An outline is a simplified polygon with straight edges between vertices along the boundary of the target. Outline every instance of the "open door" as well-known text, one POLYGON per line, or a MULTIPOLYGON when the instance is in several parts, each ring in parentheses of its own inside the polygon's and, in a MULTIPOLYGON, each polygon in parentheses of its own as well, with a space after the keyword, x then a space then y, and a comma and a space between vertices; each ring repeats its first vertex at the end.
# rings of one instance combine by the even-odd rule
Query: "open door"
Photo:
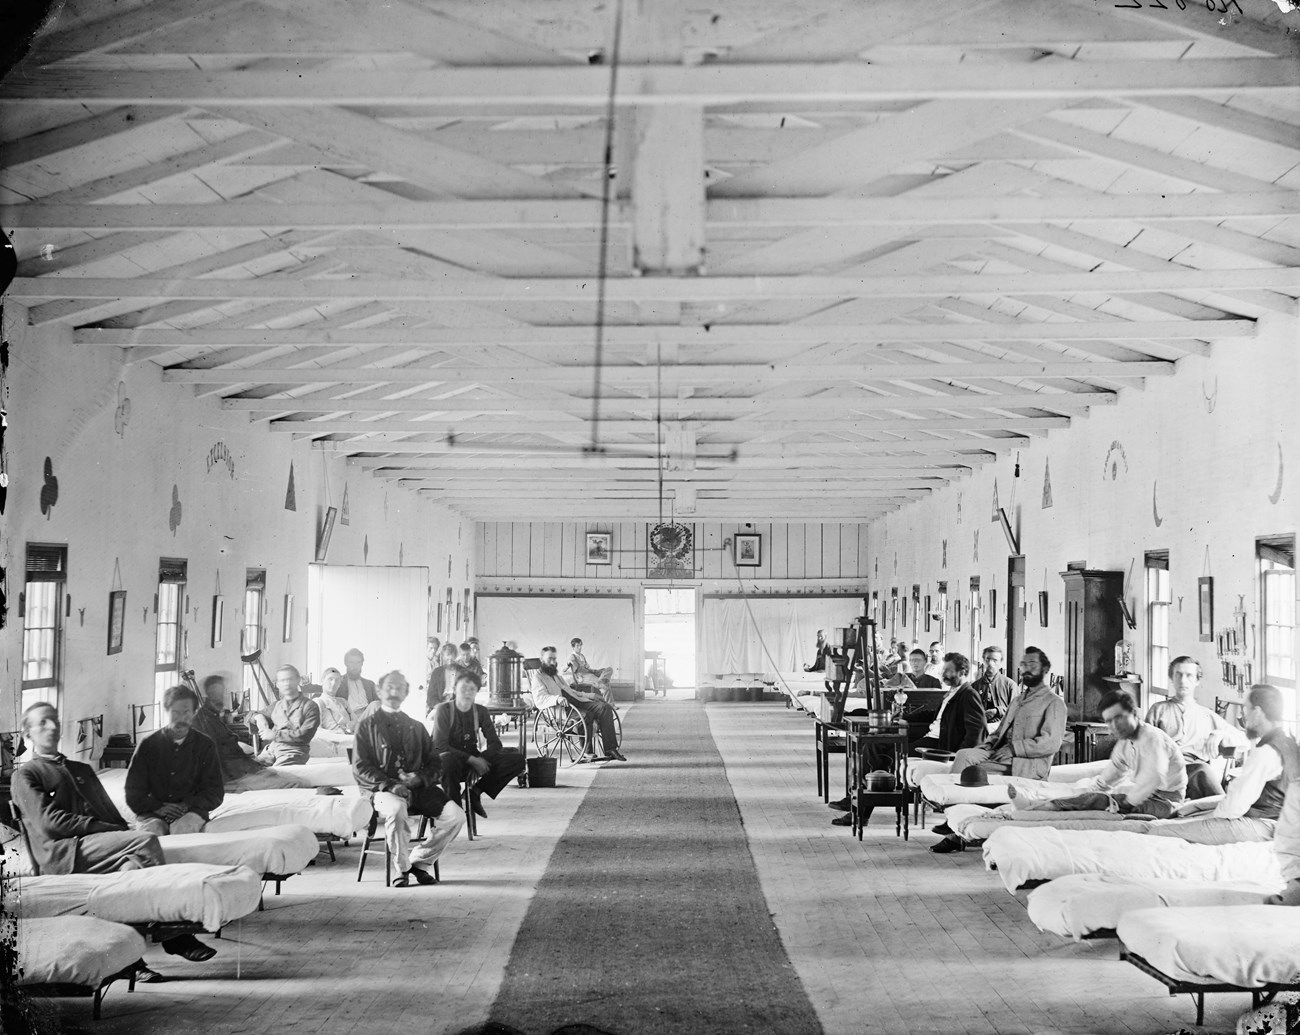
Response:
POLYGON ((1006 601, 1007 654, 1006 659, 1006 673, 1014 680, 1018 680, 1018 668, 1025 646, 1025 557, 1021 555, 1010 556, 1008 563, 1008 591, 1006 601))

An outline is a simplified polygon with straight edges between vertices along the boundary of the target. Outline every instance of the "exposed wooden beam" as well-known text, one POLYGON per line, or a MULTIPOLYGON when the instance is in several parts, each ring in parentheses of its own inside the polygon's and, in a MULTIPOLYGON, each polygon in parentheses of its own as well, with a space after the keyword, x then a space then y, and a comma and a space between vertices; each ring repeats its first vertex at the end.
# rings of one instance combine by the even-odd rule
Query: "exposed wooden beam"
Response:
MULTIPOLYGON (((597 200, 439 201, 426 202, 384 201, 377 196, 374 202, 306 203, 271 203, 252 201, 194 204, 29 204, 0 206, 0 221, 9 229, 164 229, 184 231, 206 228, 272 228, 365 229, 384 234, 405 228, 518 230, 525 227, 590 229, 599 226, 601 211, 597 200)), ((1015 223, 1185 219, 1278 218, 1300 214, 1300 194, 1287 190, 1233 191, 1228 193, 1110 194, 1059 197, 843 198, 828 199, 775 197, 710 200, 706 203, 706 223, 719 226, 776 227, 868 225, 921 226, 986 222, 1015 223)), ((624 227, 631 225, 632 207, 621 201, 611 208, 611 224, 624 227)))
MULTIPOLYGON (((1300 72, 1286 59, 1264 57, 1207 59, 1194 61, 1160 60, 878 65, 854 62, 790 64, 631 65, 621 69, 617 101, 621 106, 670 101, 704 105, 846 103, 912 98, 982 98, 1003 100, 1158 95, 1216 95, 1286 91, 1300 83, 1300 72)), ((228 103, 298 106, 365 105, 465 108, 516 106, 523 110, 569 106, 602 106, 607 102, 608 70, 597 67, 374 69, 296 63, 284 70, 140 71, 62 66, 29 69, 23 77, 9 77, 0 89, 4 103, 103 103, 218 105, 228 103)))
MULTIPOLYGON (((1253 319, 1207 320, 1122 321, 1098 315, 1095 319, 1074 321, 989 323, 868 323, 849 325, 776 324, 716 324, 705 326, 607 326, 604 341, 611 346, 688 346, 764 344, 807 345, 829 343, 857 345, 957 341, 1042 341, 1188 339, 1254 338, 1258 329, 1253 319)), ((273 348, 293 346, 349 348, 374 345, 424 346, 437 349, 491 345, 590 347, 595 339, 589 326, 562 327, 546 326, 483 328, 412 327, 406 324, 352 329, 332 324, 288 329, 134 329, 74 328, 72 339, 75 344, 116 347, 147 346, 174 348, 273 348)))
MULTIPOLYGON (((625 366, 601 366, 600 377, 605 384, 652 384, 667 377, 680 384, 724 384, 775 377, 784 381, 840 384, 846 381, 864 383, 935 378, 964 381, 1007 378, 1040 380, 1084 378, 1122 379, 1173 375, 1174 365, 1168 362, 1062 362, 1056 363, 1020 363, 1016 362, 872 364, 814 366, 794 364, 688 364, 625 366)), ((523 364, 507 370, 489 367, 375 367, 353 366, 170 368, 163 371, 163 382, 186 384, 513 384, 585 382, 595 370, 592 366, 544 366, 523 364)))
MULTIPOLYGON (((605 413, 660 409, 666 419, 678 419, 676 415, 703 412, 749 416, 803 412, 811 414, 845 411, 869 412, 886 411, 936 410, 1031 409, 1074 411, 1092 406, 1113 404, 1118 398, 1114 393, 1101 391, 1074 393, 967 393, 960 395, 820 395, 808 398, 780 398, 770 399, 693 397, 685 399, 606 398, 603 403, 605 413)), ((477 413, 540 414, 566 412, 585 413, 590 409, 589 401, 575 398, 570 401, 511 398, 473 399, 315 399, 308 401, 284 398, 222 398, 222 409, 255 413, 477 413)))
MULTIPOLYGON (((1036 274, 1032 273, 888 275, 865 278, 808 276, 661 278, 613 278, 607 281, 607 298, 612 302, 646 302, 669 300, 688 302, 761 302, 783 299, 796 300, 866 298, 939 298, 965 295, 1062 294, 1067 295, 1093 293, 1119 295, 1177 291, 1224 291, 1253 288, 1300 292, 1300 269, 1196 269, 1163 272, 1081 272, 1070 274, 1036 274)), ((596 286, 592 281, 563 278, 464 279, 449 277, 442 280, 335 278, 296 281, 267 276, 249 279, 194 279, 71 277, 14 279, 9 296, 18 301, 57 299, 298 299, 306 301, 353 299, 405 301, 554 302, 593 304, 596 286)))
MULTIPOLYGON (((939 450, 917 450, 906 445, 893 450, 901 455, 856 450, 851 447, 807 443, 772 449, 772 444, 746 445, 737 449, 735 459, 700 459, 698 468, 798 469, 806 472, 819 467, 864 471, 907 469, 912 467, 940 469, 980 464, 996 458, 985 450, 960 451, 951 447, 939 450)), ((511 455, 507 445, 498 453, 481 453, 473 445, 448 447, 418 455, 348 457, 348 462, 366 469, 401 468, 449 471, 486 472, 509 469, 536 463, 526 456, 527 447, 521 447, 519 454, 511 455)), ((556 454, 554 468, 605 468, 658 470, 659 462, 652 443, 607 442, 603 444, 615 452, 611 455, 595 453, 556 454)), ((698 448, 701 453, 713 448, 702 443, 698 448)), ((1027 444, 1028 439, 1019 438, 1006 441, 1027 444)))

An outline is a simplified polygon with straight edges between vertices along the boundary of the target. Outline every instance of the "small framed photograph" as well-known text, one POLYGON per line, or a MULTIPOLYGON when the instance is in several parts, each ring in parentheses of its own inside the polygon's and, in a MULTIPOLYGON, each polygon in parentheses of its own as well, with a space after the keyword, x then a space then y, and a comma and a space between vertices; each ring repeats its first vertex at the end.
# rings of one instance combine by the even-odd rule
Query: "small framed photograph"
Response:
POLYGON ((733 541, 734 562, 737 567, 757 567, 761 565, 761 534, 736 534, 733 541))
POLYGON ((1213 642, 1214 637, 1213 612, 1213 577, 1199 577, 1198 582, 1198 629, 1200 642, 1213 642))
POLYGON ((440 601, 437 605, 437 616, 436 627, 440 634, 443 630, 443 624, 444 604, 440 601))
POLYGON ((336 507, 327 507, 324 521, 319 531, 314 558, 316 563, 324 563, 326 558, 338 511, 336 507))
POLYGON ((996 589, 989 589, 988 622, 990 628, 997 628, 997 593, 996 589))
POLYGON ((955 602, 953 606, 953 631, 960 633, 961 629, 962 607, 960 602, 955 602))
POLYGON ((223 638, 224 612, 224 598, 220 595, 215 595, 212 600, 211 646, 215 648, 221 646, 223 638))
POLYGON ((1049 614, 1048 614, 1049 600, 1048 591, 1038 591, 1038 606, 1040 622, 1040 627, 1047 627, 1049 623, 1049 614))
POLYGON ((456 620, 455 625, 456 629, 460 629, 462 622, 462 608, 461 603, 457 600, 455 607, 455 616, 456 620))
POLYGON ((287 643, 291 642, 292 638, 292 631, 294 604, 294 597, 291 593, 284 596, 283 613, 282 642, 287 643))
POLYGON ((610 565, 612 557, 612 532, 587 532, 585 537, 586 551, 586 564, 591 565, 610 565))
POLYGON ((924 632, 931 632, 931 620, 932 600, 930 595, 926 595, 924 599, 924 632))
POLYGON ((119 654, 123 648, 126 596, 126 590, 110 591, 108 613, 107 642, 107 655, 119 654))

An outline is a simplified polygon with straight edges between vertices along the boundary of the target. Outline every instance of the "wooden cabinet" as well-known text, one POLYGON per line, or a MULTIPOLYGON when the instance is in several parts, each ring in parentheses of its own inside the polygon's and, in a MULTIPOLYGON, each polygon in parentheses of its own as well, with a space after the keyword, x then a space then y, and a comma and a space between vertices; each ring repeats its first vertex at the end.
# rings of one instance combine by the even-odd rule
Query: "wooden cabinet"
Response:
POLYGON ((1123 591, 1124 573, 1119 571, 1072 570, 1061 573, 1064 583, 1065 639, 1064 689, 1069 721, 1074 722, 1099 722, 1101 718, 1099 700, 1112 687, 1105 678, 1113 675, 1115 643, 1124 636, 1124 623, 1120 600, 1123 591))

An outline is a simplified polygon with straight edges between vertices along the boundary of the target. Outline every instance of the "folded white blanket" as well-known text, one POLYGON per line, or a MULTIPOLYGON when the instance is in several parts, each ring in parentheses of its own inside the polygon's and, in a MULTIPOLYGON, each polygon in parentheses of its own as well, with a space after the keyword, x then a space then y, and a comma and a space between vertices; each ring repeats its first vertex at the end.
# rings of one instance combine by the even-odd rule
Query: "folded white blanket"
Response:
POLYGON ((211 932, 256 910, 261 897, 261 874, 245 867, 198 864, 180 864, 103 874, 41 875, 20 879, 17 912, 23 920, 61 916, 87 916, 128 924, 152 922, 198 922, 211 932))
POLYGON ((97 988, 104 979, 142 958, 146 947, 145 939, 131 927, 90 917, 77 916, 19 920, 17 924, 18 985, 71 984, 97 988))
POLYGON ((1124 831, 1064 830, 1004 824, 990 835, 983 847, 985 866, 996 871, 1009 892, 1030 881, 1050 880, 1076 873, 1102 873, 1131 878, 1159 878, 1213 881, 1245 881, 1269 886, 1282 883, 1281 869, 1271 842, 1256 842, 1221 845, 1199 845, 1172 838, 1160 838, 1124 831))
POLYGON ((1296 983, 1300 978, 1300 927, 1296 907, 1253 905, 1226 905, 1137 910, 1122 917, 1116 931, 1124 945, 1164 974, 1183 981, 1209 984, 1222 983, 1245 988, 1256 988, 1275 983, 1296 983))
POLYGON ((1039 929, 1078 940, 1100 931, 1115 931, 1122 917, 1141 909, 1214 905, 1260 904, 1281 887, 1239 882, 1229 883, 1151 879, 1131 879, 1102 874, 1076 874, 1051 881, 1031 891, 1027 899, 1028 917, 1039 929))

